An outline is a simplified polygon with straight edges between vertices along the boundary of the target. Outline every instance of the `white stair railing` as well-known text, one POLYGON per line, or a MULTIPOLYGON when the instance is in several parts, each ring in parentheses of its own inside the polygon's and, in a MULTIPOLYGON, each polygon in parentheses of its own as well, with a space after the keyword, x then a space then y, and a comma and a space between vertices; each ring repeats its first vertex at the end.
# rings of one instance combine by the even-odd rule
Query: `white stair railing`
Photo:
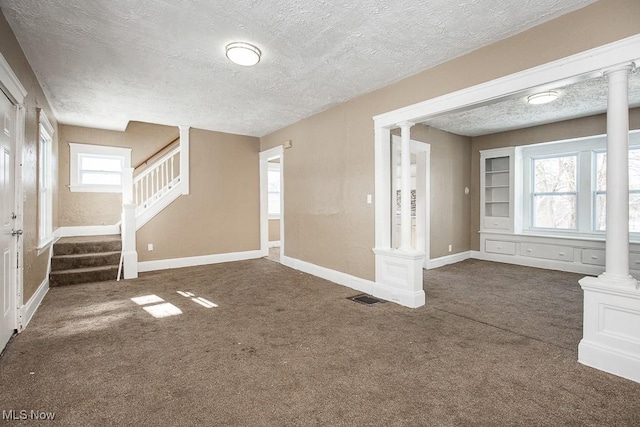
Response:
POLYGON ((177 187, 181 180, 179 164, 180 146, 177 146, 159 159, 151 166, 134 178, 133 189, 134 202, 136 206, 136 214, 140 215, 151 207, 173 188, 177 187))

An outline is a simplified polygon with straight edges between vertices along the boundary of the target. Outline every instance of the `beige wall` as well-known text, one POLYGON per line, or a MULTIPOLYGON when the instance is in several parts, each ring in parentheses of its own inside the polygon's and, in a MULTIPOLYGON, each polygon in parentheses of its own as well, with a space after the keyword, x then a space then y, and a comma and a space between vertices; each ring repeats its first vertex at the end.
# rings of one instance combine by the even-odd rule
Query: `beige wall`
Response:
POLYGON ((107 146, 132 148, 132 166, 137 165, 146 159, 178 136, 179 132, 177 127, 135 122, 130 122, 126 130, 122 132, 66 125, 59 125, 59 184, 60 226, 115 225, 120 219, 122 208, 122 198, 120 193, 105 193, 71 192, 69 188, 70 178, 70 164, 69 143, 78 143, 107 146))
MULTIPOLYGON (((334 107, 261 138, 262 151, 291 139, 294 147, 285 151, 284 178, 286 255, 363 278, 374 279, 374 204, 366 204, 366 195, 374 192, 373 122, 372 116, 530 68, 633 35, 640 32, 640 3, 636 0, 609 0, 598 2, 502 41, 470 53, 381 89, 334 107)), ((453 240, 455 236, 441 236, 444 241, 453 240)))
POLYGON ((278 219, 270 219, 268 222, 269 231, 268 235, 268 239, 270 242, 275 241, 279 241, 280 239, 280 220, 278 219))
POLYGON ((411 138, 418 141, 429 143, 431 147, 430 176, 430 203, 431 207, 430 218, 430 255, 431 259, 456 253, 468 251, 470 247, 469 233, 470 207, 470 195, 465 195, 464 188, 470 186, 471 150, 471 139, 467 137, 456 135, 423 125, 416 125, 411 130, 411 138), (448 251, 448 245, 452 245, 452 252, 448 251))
POLYGON ((258 138, 193 129, 190 133, 190 194, 180 197, 138 231, 137 237, 139 260, 144 261, 254 250, 260 249, 259 213, 260 209, 259 184, 259 152, 260 144, 258 138), (154 243, 154 252, 147 251, 148 243, 154 243))
MULTIPOLYGON (((518 146, 605 134, 606 130, 606 114, 593 116, 511 131, 481 136, 472 138, 471 169, 472 181, 471 186, 471 216, 470 237, 472 250, 479 250, 480 244, 480 237, 478 233, 480 225, 480 150, 505 147, 518 146)), ((630 110, 630 130, 640 129, 640 108, 630 110)))
MULTIPOLYGON (((38 255, 37 246, 37 227, 38 139, 38 120, 37 109, 42 108, 56 130, 57 122, 38 81, 4 16, 0 13, 0 51, 28 93, 24 102, 26 123, 23 157, 22 178, 25 201, 23 207, 23 243, 24 249, 23 262, 24 266, 23 285, 23 300, 25 304, 47 276, 49 250, 45 250, 42 254, 38 255)), ((54 177, 57 170, 58 146, 58 131, 53 135, 53 153, 54 177)), ((54 228, 58 225, 58 208, 57 197, 58 189, 56 185, 53 190, 54 194, 53 218, 54 228)))

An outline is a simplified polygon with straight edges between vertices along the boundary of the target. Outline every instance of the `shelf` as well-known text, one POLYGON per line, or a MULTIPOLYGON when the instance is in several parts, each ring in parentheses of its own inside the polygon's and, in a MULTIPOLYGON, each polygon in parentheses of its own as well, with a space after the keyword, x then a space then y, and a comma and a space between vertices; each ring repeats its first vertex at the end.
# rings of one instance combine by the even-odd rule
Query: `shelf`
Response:
POLYGON ((508 201, 485 201, 485 204, 507 204, 510 202, 508 201))
POLYGON ((485 174, 494 174, 509 173, 509 172, 508 168, 507 170, 487 171, 485 171, 485 174))
POLYGON ((484 187, 487 189, 500 188, 508 188, 511 186, 507 185, 488 185, 484 187))

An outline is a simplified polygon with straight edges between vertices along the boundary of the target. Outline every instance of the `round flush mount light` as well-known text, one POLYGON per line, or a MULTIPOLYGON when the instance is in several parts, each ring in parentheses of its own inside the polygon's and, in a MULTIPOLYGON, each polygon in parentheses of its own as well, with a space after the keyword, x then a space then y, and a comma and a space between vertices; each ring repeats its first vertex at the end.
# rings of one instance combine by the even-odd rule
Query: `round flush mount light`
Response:
POLYGON ((244 66, 252 66, 258 63, 261 57, 261 51, 256 47, 248 43, 240 42, 234 42, 226 45, 226 55, 229 60, 236 64, 244 66))
POLYGON ((534 94, 527 97, 528 104, 536 105, 545 104, 556 100, 559 96, 558 92, 554 91, 545 92, 534 94))

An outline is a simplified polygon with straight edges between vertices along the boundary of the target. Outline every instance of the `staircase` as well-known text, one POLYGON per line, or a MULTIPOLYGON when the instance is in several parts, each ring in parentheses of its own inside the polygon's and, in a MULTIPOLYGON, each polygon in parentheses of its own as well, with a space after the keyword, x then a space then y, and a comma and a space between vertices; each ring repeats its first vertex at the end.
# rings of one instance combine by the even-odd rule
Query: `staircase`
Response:
POLYGON ((104 281, 115 280, 117 276, 122 244, 120 235, 105 236, 63 237, 54 244, 50 278, 50 287, 104 281))

